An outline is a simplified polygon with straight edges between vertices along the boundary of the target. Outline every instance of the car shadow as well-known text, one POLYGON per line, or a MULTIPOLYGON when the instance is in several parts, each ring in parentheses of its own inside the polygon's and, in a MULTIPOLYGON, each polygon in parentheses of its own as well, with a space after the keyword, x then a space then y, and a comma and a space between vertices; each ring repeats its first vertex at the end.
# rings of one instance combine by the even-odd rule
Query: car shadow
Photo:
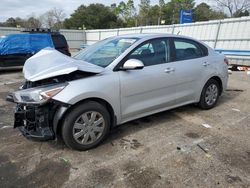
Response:
POLYGON ((13 68, 4 68, 0 67, 0 75, 4 74, 17 73, 21 72, 22 71, 22 67, 19 67, 15 68, 17 67, 13 68))
MULTIPOLYGON (((122 124, 112 128, 109 135, 98 147, 99 148, 103 147, 108 144, 114 145, 113 144, 114 141, 120 140, 127 136, 135 133, 144 129, 155 127, 157 127, 159 123, 166 123, 180 119, 180 117, 176 115, 176 113, 187 112, 189 112, 190 115, 199 113, 202 110, 195 104, 191 104, 189 105, 188 105, 169 110, 161 112, 141 118, 122 124)), ((220 98, 217 104, 217 106, 223 105, 223 104, 228 102, 228 101, 232 100, 244 91, 237 89, 228 89, 220 98)), ((55 142, 50 142, 48 143, 56 149, 66 149, 66 147, 61 139, 60 139, 56 141, 56 145, 55 142)), ((96 150, 97 148, 96 149, 92 149, 92 150, 96 150)))
MULTIPOLYGON (((178 118, 180 118, 174 113, 178 112, 179 113, 188 111, 190 115, 195 114, 196 114, 202 110, 195 104, 191 104, 189 105, 188 105, 169 110, 158 113, 148 116, 131 121, 118 126, 113 128, 109 136, 104 143, 115 141, 115 140, 120 139, 137 131, 151 127, 157 126, 159 122, 162 122, 167 123, 171 120, 178 118)), ((238 89, 228 89, 220 98, 218 101, 217 106, 223 105, 223 104, 228 102, 228 101, 232 100, 238 96, 245 91, 238 89)))
POLYGON ((217 105, 221 105, 231 100, 232 100, 240 95, 244 92, 244 90, 235 88, 229 88, 231 89, 227 89, 222 95, 218 101, 217 105))

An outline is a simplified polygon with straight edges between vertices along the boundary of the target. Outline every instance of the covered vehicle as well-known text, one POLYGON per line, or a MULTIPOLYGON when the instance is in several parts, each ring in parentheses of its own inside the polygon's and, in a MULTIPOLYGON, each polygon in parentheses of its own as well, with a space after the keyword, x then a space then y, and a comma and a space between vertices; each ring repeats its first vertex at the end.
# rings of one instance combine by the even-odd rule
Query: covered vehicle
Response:
POLYGON ((166 110, 189 104, 196 103, 203 109, 210 109, 215 106, 220 96, 227 87, 228 73, 224 55, 219 54, 203 43, 191 38, 177 35, 155 34, 135 34, 131 35, 122 35, 106 39, 90 46, 73 58, 65 56, 53 49, 48 48, 41 51, 27 60, 23 69, 26 82, 19 90, 7 96, 7 100, 17 103, 14 127, 18 127, 27 138, 36 138, 44 140, 55 139, 59 134, 67 146, 79 150, 91 149, 101 143, 108 134, 112 127, 145 116, 166 110))
POLYGON ((62 35, 58 33, 42 33, 36 32, 38 33, 28 33, 12 34, 5 36, 0 37, 0 68, 10 67, 23 66, 25 61, 30 57, 38 52, 44 48, 49 47, 54 48, 67 55, 70 55, 67 43, 63 35, 62 35))

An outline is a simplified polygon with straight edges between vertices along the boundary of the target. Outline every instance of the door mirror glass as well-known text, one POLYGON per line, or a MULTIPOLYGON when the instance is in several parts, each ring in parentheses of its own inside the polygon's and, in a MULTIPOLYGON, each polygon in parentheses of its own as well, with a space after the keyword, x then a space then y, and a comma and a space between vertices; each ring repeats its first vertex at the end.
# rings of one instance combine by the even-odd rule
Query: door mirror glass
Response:
POLYGON ((143 62, 137 59, 131 59, 127 60, 124 64, 122 69, 125 70, 131 70, 142 69, 144 66, 143 62))

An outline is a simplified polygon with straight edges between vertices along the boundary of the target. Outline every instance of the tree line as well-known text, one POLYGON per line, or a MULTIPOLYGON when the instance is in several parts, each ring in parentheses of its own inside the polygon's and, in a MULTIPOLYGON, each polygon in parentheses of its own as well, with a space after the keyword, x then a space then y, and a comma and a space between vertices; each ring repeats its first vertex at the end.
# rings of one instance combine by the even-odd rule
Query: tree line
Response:
POLYGON ((70 29, 101 29, 125 27, 132 27, 150 25, 160 25, 179 24, 180 10, 187 9, 193 11, 193 18, 194 22, 199 21, 205 21, 230 17, 234 17, 249 16, 250 0, 212 0, 216 6, 212 7, 206 3, 195 4, 195 0, 172 0, 166 3, 166 0, 159 0, 158 4, 152 6, 150 0, 141 0, 139 6, 136 8, 133 0, 129 0, 126 2, 122 1, 118 4, 114 3, 109 6, 97 3, 88 5, 81 5, 67 18, 63 10, 55 8, 37 17, 33 15, 26 19, 18 18, 10 18, 0 24, 0 26, 34 28, 45 27, 55 29, 59 29, 63 28, 70 29))

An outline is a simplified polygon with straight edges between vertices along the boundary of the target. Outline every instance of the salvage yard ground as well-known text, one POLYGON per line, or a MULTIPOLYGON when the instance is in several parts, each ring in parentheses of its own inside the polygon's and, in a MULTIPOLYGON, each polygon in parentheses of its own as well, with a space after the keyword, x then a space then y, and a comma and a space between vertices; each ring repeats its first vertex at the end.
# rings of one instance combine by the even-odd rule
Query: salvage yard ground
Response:
POLYGON ((54 141, 46 142, 35 142, 24 138, 17 130, 12 128, 13 120, 13 105, 5 101, 6 94, 17 89, 23 78, 20 70, 9 73, 0 73, 0 187, 129 187, 218 187, 250 187, 250 76, 242 72, 234 72, 230 76, 228 89, 221 98, 217 107, 208 111, 203 111, 196 107, 191 105, 168 111, 127 123, 113 130, 108 139, 97 148, 84 152, 72 151, 62 144, 54 141))

